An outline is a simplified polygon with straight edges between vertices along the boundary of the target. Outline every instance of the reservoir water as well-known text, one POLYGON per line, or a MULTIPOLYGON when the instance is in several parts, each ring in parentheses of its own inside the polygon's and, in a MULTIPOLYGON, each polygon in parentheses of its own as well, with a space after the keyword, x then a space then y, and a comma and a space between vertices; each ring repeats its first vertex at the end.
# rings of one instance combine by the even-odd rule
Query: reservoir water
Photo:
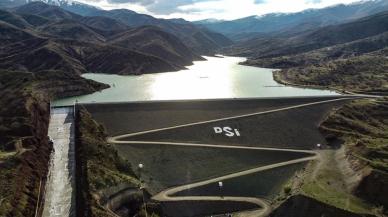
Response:
POLYGON ((81 103, 96 102, 115 102, 130 101, 163 100, 198 99, 212 99, 223 98, 276 97, 313 96, 317 96, 338 95, 338 93, 331 91, 284 86, 273 80, 272 69, 268 69, 239 65, 246 58, 234 57, 226 57, 222 58, 214 57, 206 57, 207 61, 200 61, 196 62, 186 70, 176 72, 172 72, 152 74, 146 74, 138 76, 124 76, 104 74, 94 74, 92 73, 84 74, 83 77, 108 84, 112 87, 102 91, 87 95, 57 100, 54 105, 72 105, 76 100, 81 103))

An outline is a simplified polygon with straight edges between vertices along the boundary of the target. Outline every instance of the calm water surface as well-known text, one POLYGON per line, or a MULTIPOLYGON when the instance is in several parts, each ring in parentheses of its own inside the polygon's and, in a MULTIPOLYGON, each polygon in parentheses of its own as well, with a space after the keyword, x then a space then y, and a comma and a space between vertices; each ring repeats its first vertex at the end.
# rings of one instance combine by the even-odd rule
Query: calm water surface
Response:
POLYGON ((111 85, 111 88, 102 91, 87 95, 59 100, 54 103, 57 105, 68 105, 72 104, 77 100, 84 103, 91 102, 110 102, 133 101, 156 100, 197 99, 234 98, 263 97, 281 97, 306 96, 339 95, 331 91, 290 87, 278 84, 273 78, 271 69, 267 69, 247 66, 238 65, 238 63, 244 61, 246 58, 234 57, 227 57, 223 58, 211 57, 206 57, 207 61, 200 61, 196 62, 186 70, 175 72, 152 74, 147 74, 139 76, 125 76, 102 74, 84 74, 83 77, 111 85))

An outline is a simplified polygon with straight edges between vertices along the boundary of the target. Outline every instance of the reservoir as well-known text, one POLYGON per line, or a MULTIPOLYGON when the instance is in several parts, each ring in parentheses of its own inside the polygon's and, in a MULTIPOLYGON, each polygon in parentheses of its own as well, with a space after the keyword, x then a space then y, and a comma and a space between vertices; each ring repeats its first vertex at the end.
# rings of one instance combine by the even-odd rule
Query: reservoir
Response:
POLYGON ((56 105, 72 105, 76 100, 81 103, 102 102, 145 101, 150 100, 171 100, 194 99, 244 98, 279 97, 312 96, 319 96, 338 95, 338 93, 327 90, 322 90, 285 86, 274 81, 271 69, 239 65, 246 58, 236 57, 226 57, 222 58, 214 57, 205 57, 208 61, 197 61, 186 70, 182 70, 177 72, 172 72, 151 74, 123 76, 116 75, 87 73, 82 76, 102 83, 110 84, 111 88, 102 91, 87 95, 62 99, 55 102, 56 105))

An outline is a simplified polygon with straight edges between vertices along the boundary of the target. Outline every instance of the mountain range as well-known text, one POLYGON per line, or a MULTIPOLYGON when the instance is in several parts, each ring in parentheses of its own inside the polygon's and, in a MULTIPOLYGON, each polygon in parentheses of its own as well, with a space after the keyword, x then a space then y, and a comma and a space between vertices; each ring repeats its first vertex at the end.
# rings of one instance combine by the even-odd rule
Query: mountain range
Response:
POLYGON ((216 20, 213 19, 198 21, 194 23, 204 26, 211 30, 221 33, 235 40, 241 40, 250 39, 256 36, 260 36, 285 31, 301 32, 319 27, 321 27, 349 22, 364 17, 388 10, 388 1, 384 0, 373 0, 369 1, 362 1, 350 4, 340 4, 320 9, 309 9, 295 13, 272 13, 259 16, 251 16, 235 20, 228 21, 216 20))
POLYGON ((268 37, 259 37, 239 43, 231 47, 231 54, 241 56, 248 56, 252 58, 261 58, 274 57, 305 52, 330 46, 358 40, 377 35, 388 31, 388 21, 387 12, 382 12, 377 14, 347 23, 317 28, 297 34, 285 31, 268 37))
POLYGON ((386 11, 346 23, 322 27, 296 34, 285 31, 268 37, 263 36, 242 42, 224 50, 228 55, 247 56, 248 60, 241 64, 269 68, 283 69, 275 73, 275 77, 279 82, 291 84, 316 86, 332 88, 342 90, 350 90, 353 92, 364 92, 386 94, 388 91, 388 15, 388 11, 386 11))
MULTIPOLYGON (((86 72, 99 72, 123 74, 136 74, 179 70, 197 60, 203 60, 202 55, 213 55, 218 52, 236 56, 244 56, 250 58, 243 64, 274 68, 300 67, 301 65, 316 64, 326 61, 362 55, 386 48, 387 16, 388 2, 384 0, 363 1, 345 5, 341 4, 321 9, 311 9, 296 13, 274 13, 261 16, 253 16, 231 21, 222 21, 211 19, 195 22, 191 22, 181 19, 160 19, 126 9, 106 10, 73 1, 61 0, 45 0, 33 2, 1 11, 0 18, 2 46, 0 67, 12 70, 32 71, 47 70, 67 70, 79 75, 86 72), (48 61, 39 64, 38 61, 27 61, 33 56, 40 56, 48 61), (223 35, 223 33, 235 38, 235 44, 223 35)), ((24 0, 14 0, 14 5, 24 0)))
POLYGON ((241 41, 264 36, 264 37, 281 32, 289 32, 298 33, 324 26, 335 25, 349 22, 384 11, 388 10, 388 1, 384 0, 365 0, 349 4, 340 4, 320 9, 308 9, 300 12, 292 13, 273 13, 256 16, 251 16, 229 21, 213 19, 209 19, 192 22, 187 21, 183 19, 158 19, 146 14, 140 14, 133 11, 124 9, 110 10, 105 10, 89 5, 75 1, 67 0, 5 0, 0 3, 0 7, 13 7, 34 1, 38 1, 57 6, 67 11, 86 17, 109 17, 131 27, 137 27, 147 25, 157 26, 181 39, 189 47, 201 54, 214 54, 214 50, 233 44, 228 38, 230 38, 236 41, 241 41))
MULTIPOLYGON (((47 175, 51 149, 47 136, 51 100, 66 97, 90 94, 110 86, 83 78, 81 74, 90 72, 126 75, 174 71, 180 70, 196 61, 204 60, 202 55, 212 55, 219 52, 226 55, 247 57, 246 65, 277 69, 273 75, 279 83, 331 89, 341 91, 383 95, 388 95, 388 17, 387 0, 364 1, 348 5, 341 5, 289 14, 273 14, 249 17, 233 21, 205 20, 193 23, 182 19, 159 19, 125 9, 105 11, 99 8, 68 0, 44 0, 40 1, 14 0, 0 0, 0 72, 0 185, 5 187, 0 188, 0 216, 35 216, 43 177, 47 175), (227 36, 232 37, 235 41, 231 41, 227 36)), ((350 186, 345 185, 349 170, 330 165, 323 169, 334 168, 335 173, 330 172, 329 179, 318 173, 311 183, 302 183, 303 177, 297 181, 307 187, 296 190, 315 200, 294 200, 293 191, 287 184, 284 188, 277 203, 284 201, 270 216, 315 216, 309 210, 317 211, 317 216, 328 215, 320 213, 328 209, 337 215, 344 212, 334 207, 362 213, 365 208, 379 213, 388 208, 387 191, 388 176, 387 151, 387 101, 385 97, 377 100, 356 101, 350 106, 329 113, 319 129, 325 134, 328 141, 343 143, 345 148, 338 152, 330 151, 328 160, 342 158, 358 169, 365 166, 367 174, 356 187, 352 177, 350 186), (358 197, 371 204, 366 208, 358 204, 358 197), (335 191, 339 188, 347 190, 339 193, 335 191), (333 174, 341 179, 331 178, 333 174)), ((89 128, 96 133, 87 138, 94 144, 105 136, 102 126, 89 128)), ((134 210, 142 210, 142 205, 135 197, 134 210)), ((100 203, 93 203, 93 208, 101 209, 100 203)), ((98 151, 98 157, 111 155, 98 151)), ((355 214, 351 216, 373 216, 355 214)))
MULTIPOLYGON (((128 22, 124 23, 117 19, 106 16, 93 16, 85 17, 63 9, 59 6, 49 5, 42 2, 32 2, 21 6, 0 11, 0 35, 2 39, 0 57, 1 61, 0 65, 2 69, 29 71, 50 70, 65 70, 79 74, 87 72, 98 72, 124 74, 134 74, 173 71, 182 69, 196 60, 203 60, 201 54, 210 54, 210 50, 203 51, 199 47, 211 48, 213 52, 224 42, 229 44, 229 40, 209 31, 203 31, 193 25, 188 27, 173 23, 172 26, 178 31, 184 32, 179 36, 189 38, 195 38, 195 44, 191 43, 189 48, 182 40, 161 27, 154 26, 138 27, 129 26, 128 22), (212 47, 208 43, 214 43, 212 47)), ((133 13, 122 9, 121 14, 127 15, 133 13)))
MULTIPOLYGON (((105 17, 113 19, 133 28, 148 25, 160 27, 162 30, 175 35, 187 46, 192 49, 198 54, 214 55, 217 50, 222 47, 227 46, 232 44, 232 41, 223 35, 209 30, 206 28, 202 27, 181 19, 158 19, 149 15, 137 13, 133 11, 125 9, 109 10, 103 10, 96 7, 74 1, 62 0, 43 0, 39 1, 21 0, 4 0, 9 2, 0 4, 0 8, 6 4, 8 9, 11 6, 19 5, 19 7, 28 2, 35 3, 41 2, 50 5, 55 6, 73 14, 74 15, 79 15, 85 17, 105 17)), ((28 13, 41 13, 43 12, 33 11, 30 4, 28 13)), ((62 15, 56 14, 62 18, 66 18, 62 15)), ((38 3, 35 7, 39 8, 38 3)))

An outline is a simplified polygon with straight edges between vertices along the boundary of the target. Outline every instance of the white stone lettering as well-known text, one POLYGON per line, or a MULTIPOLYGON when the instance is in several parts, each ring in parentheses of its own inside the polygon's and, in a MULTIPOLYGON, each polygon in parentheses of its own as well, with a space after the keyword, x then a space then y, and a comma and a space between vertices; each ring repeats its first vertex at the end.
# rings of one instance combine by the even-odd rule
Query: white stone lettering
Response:
POLYGON ((234 129, 236 136, 238 136, 239 138, 240 134, 240 133, 238 129, 234 129))
POLYGON ((222 128, 220 127, 214 127, 214 130, 216 134, 219 134, 223 132, 222 128))
POLYGON ((233 137, 235 135, 232 130, 234 130, 232 128, 228 127, 224 127, 223 131, 224 130, 225 131, 225 135, 229 137, 233 137))
POLYGON ((222 132, 225 136, 229 137, 233 137, 235 136, 240 137, 241 135, 238 129, 234 129, 228 126, 226 127, 213 127, 215 133, 218 134, 222 134, 222 132))

